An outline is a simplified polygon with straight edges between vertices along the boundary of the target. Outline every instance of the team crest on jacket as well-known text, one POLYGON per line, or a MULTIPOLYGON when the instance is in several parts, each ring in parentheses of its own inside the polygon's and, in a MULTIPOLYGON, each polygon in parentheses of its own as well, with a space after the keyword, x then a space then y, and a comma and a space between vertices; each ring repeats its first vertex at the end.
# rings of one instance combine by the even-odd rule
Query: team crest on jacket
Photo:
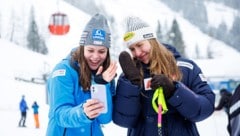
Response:
POLYGON ((66 70, 64 69, 57 69, 59 70, 55 70, 52 75, 52 78, 59 76, 65 76, 66 74, 66 70))

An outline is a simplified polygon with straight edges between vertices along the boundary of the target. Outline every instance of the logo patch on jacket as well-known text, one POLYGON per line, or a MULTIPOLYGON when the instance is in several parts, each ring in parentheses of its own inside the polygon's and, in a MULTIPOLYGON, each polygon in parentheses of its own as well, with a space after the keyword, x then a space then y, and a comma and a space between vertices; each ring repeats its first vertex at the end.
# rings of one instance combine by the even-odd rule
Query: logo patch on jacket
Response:
POLYGON ((59 76, 65 76, 66 74, 66 70, 64 69, 57 69, 59 70, 55 70, 52 75, 52 78, 59 76))

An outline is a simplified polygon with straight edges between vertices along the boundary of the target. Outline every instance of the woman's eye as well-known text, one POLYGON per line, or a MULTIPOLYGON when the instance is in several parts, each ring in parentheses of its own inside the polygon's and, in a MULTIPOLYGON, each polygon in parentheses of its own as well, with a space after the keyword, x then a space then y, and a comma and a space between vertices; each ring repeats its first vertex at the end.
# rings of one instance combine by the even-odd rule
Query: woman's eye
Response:
POLYGON ((104 50, 100 50, 99 53, 101 54, 103 54, 107 51, 104 50))
POLYGON ((88 52, 93 53, 91 52, 95 52, 92 50, 88 50, 88 52))
POLYGON ((137 47, 140 47, 144 44, 137 44, 137 47))
POLYGON ((130 51, 134 51, 134 48, 129 48, 130 51))

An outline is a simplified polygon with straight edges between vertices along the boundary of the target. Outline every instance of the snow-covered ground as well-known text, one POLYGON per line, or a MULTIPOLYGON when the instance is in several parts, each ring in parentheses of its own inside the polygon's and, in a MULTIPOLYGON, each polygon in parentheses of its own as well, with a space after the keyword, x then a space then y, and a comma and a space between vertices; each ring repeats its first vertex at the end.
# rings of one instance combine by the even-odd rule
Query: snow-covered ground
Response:
MULTIPOLYGON (((1 85, 0 90, 1 94, 0 99, 0 129, 0 136, 12 136, 16 135, 21 136, 44 136, 46 131, 48 119, 47 115, 48 113, 48 106, 46 103, 45 85, 38 85, 30 83, 26 83, 21 81, 16 81, 10 78, 0 78, 1 85), (18 128, 18 122, 20 118, 20 112, 18 108, 19 103, 22 94, 25 94, 28 105, 30 107, 35 99, 39 103, 40 107, 39 109, 40 127, 39 129, 35 129, 33 114, 33 109, 29 108, 26 122, 27 128, 18 128)), ((214 112, 212 116, 201 122, 197 123, 199 130, 201 136, 228 136, 226 129, 227 121, 227 117, 223 110, 222 111, 214 112)), ((103 130, 106 136, 126 136, 126 129, 119 127, 112 123, 103 126, 103 130)))
MULTIPOLYGON (((49 55, 45 56, 38 54, 22 48, 22 47, 11 44, 7 41, 0 39, 0 60, 1 64, 0 79, 0 136, 44 136, 46 131, 48 119, 48 106, 46 103, 46 94, 45 86, 21 81, 15 81, 15 76, 23 77, 29 79, 32 77, 40 77, 42 73, 49 72, 56 63, 70 52, 71 48, 78 46, 79 38, 86 23, 90 18, 88 15, 70 6, 69 4, 61 3, 61 8, 69 17, 71 25, 70 32, 64 36, 50 36, 50 38, 46 40, 49 50, 49 55), (39 110, 40 126, 39 130, 34 128, 33 110, 30 108, 27 117, 26 128, 19 128, 18 123, 20 116, 18 105, 23 94, 25 95, 28 106, 31 107, 33 101, 37 101, 40 107, 39 110)), ((185 20, 179 18, 179 25, 187 27, 187 29, 182 29, 186 45, 192 45, 187 48, 193 48, 189 52, 194 54, 194 46, 196 42, 205 47, 201 50, 202 54, 206 53, 205 46, 210 42, 214 45, 214 55, 220 59, 218 60, 196 60, 206 75, 209 76, 235 75, 240 76, 239 66, 240 56, 238 52, 232 49, 219 41, 213 40, 199 32, 199 29, 191 29, 194 27, 185 20)), ((133 0, 131 2, 107 0, 105 7, 113 9, 118 12, 112 14, 121 20, 121 16, 125 15, 129 12, 139 15, 154 25, 157 16, 148 16, 158 12, 162 22, 165 20, 170 20, 177 13, 171 13, 165 14, 166 12, 170 12, 168 8, 161 4, 157 6, 148 6, 159 4, 159 1, 152 0, 148 1, 148 4, 136 6, 133 9, 131 5, 142 4, 141 1, 133 0), (122 7, 127 2, 128 6, 123 9, 129 9, 123 12, 122 7), (140 8, 149 9, 144 11, 140 8)), ((226 129, 227 121, 227 115, 222 111, 212 113, 212 116, 201 122, 197 123, 199 130, 201 136, 229 136, 226 129)), ((51 5, 55 1, 37 0, 34 6, 38 5, 36 12, 45 13, 40 17, 49 17, 49 13, 55 11, 51 5), (44 8, 47 4, 48 8, 44 8), (47 10, 42 11, 43 8, 47 10)), ((103 129, 106 136, 126 136, 126 129, 119 127, 112 123, 104 125, 103 129)), ((2 16, 5 17, 9 17, 10 9, 4 4, 0 4, 2 16)), ((21 6, 14 0, 10 0, 17 7, 21 6)), ((1 23, 8 24, 5 20, 1 20, 1 23)), ((210 16, 220 17, 214 13, 210 16)), ((0 0, 1 3, 6 3, 7 1, 0 0)), ((114 10, 109 9, 110 12, 114 10)), ((3 30, 7 29, 6 26, 3 30)))
MULTIPOLYGON (((49 106, 46 103, 46 94, 45 85, 29 83, 15 80, 14 77, 20 74, 27 73, 28 76, 26 78, 34 76, 39 75, 40 72, 39 68, 43 68, 45 64, 51 61, 50 58, 46 59, 46 56, 41 55, 22 48, 6 41, 0 39, 0 44, 1 48, 0 53, 0 62, 2 63, 1 67, 0 76, 0 94, 0 136, 16 136, 14 135, 23 136, 44 136, 46 131, 48 119, 47 115, 49 106), (29 109, 27 117, 26 128, 18 128, 18 122, 20 118, 19 104, 21 97, 23 94, 26 96, 26 100, 30 108, 29 109), (35 129, 34 123, 33 112, 31 106, 34 101, 37 101, 40 107, 39 109, 40 127, 39 129, 35 129)), ((197 124, 200 132, 201 136, 227 136, 228 134, 226 130, 227 121, 227 117, 223 111, 214 112, 212 116, 205 120, 197 124)), ((126 129, 119 127, 112 123, 104 125, 103 129, 106 136, 126 136, 126 129)), ((219 99, 217 96, 217 100, 219 99)))

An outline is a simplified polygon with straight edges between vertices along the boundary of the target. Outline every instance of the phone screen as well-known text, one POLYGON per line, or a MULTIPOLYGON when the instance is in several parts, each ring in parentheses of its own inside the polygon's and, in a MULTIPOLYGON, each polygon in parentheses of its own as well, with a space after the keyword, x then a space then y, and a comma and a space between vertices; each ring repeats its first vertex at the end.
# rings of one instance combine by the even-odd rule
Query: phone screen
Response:
POLYGON ((108 109, 107 104, 107 96, 106 89, 105 85, 97 84, 95 84, 91 86, 91 98, 94 98, 99 100, 104 103, 104 107, 105 107, 103 111, 102 112, 102 113, 106 113, 108 109))

